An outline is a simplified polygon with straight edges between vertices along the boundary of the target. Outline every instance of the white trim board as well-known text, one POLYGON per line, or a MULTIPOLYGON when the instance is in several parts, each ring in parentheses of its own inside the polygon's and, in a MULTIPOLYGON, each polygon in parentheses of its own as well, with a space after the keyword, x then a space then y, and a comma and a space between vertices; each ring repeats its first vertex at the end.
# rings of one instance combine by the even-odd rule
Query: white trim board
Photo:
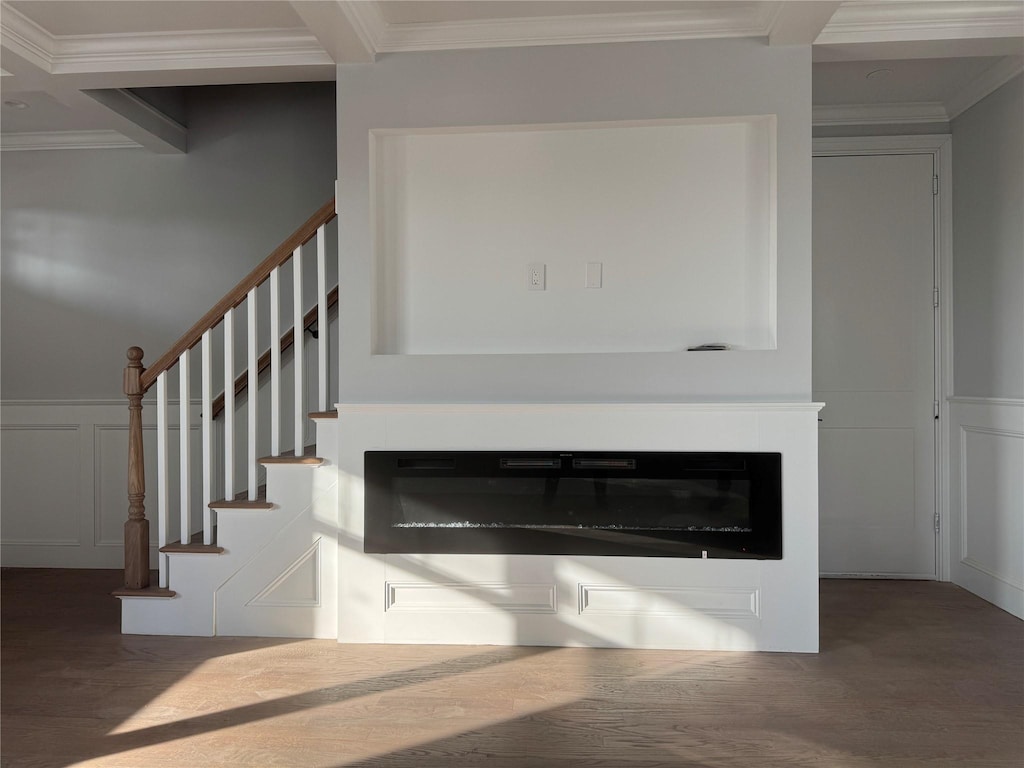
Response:
POLYGON ((974 396, 952 396, 947 398, 948 402, 955 404, 982 405, 998 407, 1024 408, 1024 399, 1020 398, 986 397, 974 396))
POLYGON ((817 126, 850 125, 881 125, 948 122, 949 116, 944 105, 940 102, 914 102, 910 103, 827 105, 817 105, 812 108, 812 125, 817 126))

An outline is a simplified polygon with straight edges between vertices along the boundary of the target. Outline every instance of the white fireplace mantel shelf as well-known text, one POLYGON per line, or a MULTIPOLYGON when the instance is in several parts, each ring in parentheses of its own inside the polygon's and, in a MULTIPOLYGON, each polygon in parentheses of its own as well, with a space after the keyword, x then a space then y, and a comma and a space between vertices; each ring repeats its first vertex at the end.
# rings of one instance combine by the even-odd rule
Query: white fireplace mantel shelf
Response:
POLYGON ((618 402, 510 403, 343 403, 335 404, 340 413, 360 413, 365 414, 446 412, 463 414, 484 413, 525 413, 542 414, 556 412, 601 412, 616 411, 620 412, 649 413, 666 411, 675 412, 819 412, 826 404, 819 402, 791 402, 787 401, 759 402, 733 401, 725 402, 700 401, 696 402, 618 402))

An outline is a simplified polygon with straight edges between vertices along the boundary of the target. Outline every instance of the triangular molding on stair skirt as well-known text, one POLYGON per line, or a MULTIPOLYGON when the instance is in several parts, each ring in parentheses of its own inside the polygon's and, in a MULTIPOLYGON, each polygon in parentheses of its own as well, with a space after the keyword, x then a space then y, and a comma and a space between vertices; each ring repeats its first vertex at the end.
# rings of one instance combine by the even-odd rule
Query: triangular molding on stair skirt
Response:
POLYGON ((321 603, 320 584, 320 566, 321 562, 320 551, 322 537, 318 537, 311 547, 298 558, 282 573, 245 605, 252 607, 319 607, 321 603))

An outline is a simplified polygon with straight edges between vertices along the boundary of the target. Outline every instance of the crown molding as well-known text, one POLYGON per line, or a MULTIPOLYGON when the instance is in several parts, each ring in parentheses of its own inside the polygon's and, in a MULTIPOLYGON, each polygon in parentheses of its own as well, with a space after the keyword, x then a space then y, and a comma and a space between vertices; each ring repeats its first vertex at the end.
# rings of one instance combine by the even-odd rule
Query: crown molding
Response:
POLYGON ((50 72, 56 74, 113 71, 322 65, 333 66, 333 62, 314 35, 305 30, 264 29, 260 30, 207 30, 184 33, 155 33, 65 36, 56 38, 57 43, 50 72))
POLYGON ((345 2, 345 14, 377 53, 549 45, 767 36, 778 11, 778 4, 717 3, 712 9, 705 7, 697 11, 646 12, 477 20, 436 23, 388 24, 376 2, 345 2))
POLYGON ((814 44, 840 44, 899 41, 999 37, 1020 37, 1024 32, 1024 5, 1018 0, 927 0, 920 2, 879 2, 875 1, 844 3, 836 12, 816 40, 814 44))
POLYGON ((812 125, 817 126, 881 125, 947 122, 950 118, 942 102, 909 102, 903 103, 829 105, 814 106, 812 110, 812 125))
POLYGON ((333 66, 334 62, 313 34, 305 29, 208 30, 184 32, 71 35, 57 36, 51 34, 23 14, 4 3, 0 20, 2 45, 48 74, 68 74, 117 71, 143 71, 177 69, 234 68, 269 66, 333 66))
POLYGON ((1003 85, 1017 75, 1024 71, 1024 56, 1008 56, 1001 59, 957 92, 947 100, 946 105, 949 118, 953 119, 1003 85))
POLYGON ((90 149, 113 149, 140 148, 141 145, 113 130, 88 130, 84 131, 64 131, 9 133, 0 135, 0 150, 6 151, 67 150, 90 149))
POLYGON ((54 38, 44 29, 5 2, 0 4, 0 45, 17 55, 39 69, 49 72, 52 61, 54 38))
POLYGON ((380 51, 381 41, 388 25, 379 6, 378 0, 336 0, 339 6, 363 46, 374 55, 380 51))

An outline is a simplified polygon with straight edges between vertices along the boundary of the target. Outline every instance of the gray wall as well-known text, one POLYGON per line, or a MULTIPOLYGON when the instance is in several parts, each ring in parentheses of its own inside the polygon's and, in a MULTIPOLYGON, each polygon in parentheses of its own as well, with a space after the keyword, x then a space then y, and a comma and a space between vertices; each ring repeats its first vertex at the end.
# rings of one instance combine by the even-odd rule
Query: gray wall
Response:
POLYGON ((809 47, 771 48, 758 40, 740 39, 424 53, 383 57, 374 65, 342 65, 338 72, 338 134, 342 291, 341 401, 350 402, 741 400, 807 400, 810 396, 810 288, 811 60, 809 47), (371 129, 552 123, 761 114, 778 115, 778 346, 776 350, 721 353, 610 353, 475 355, 371 355, 373 246, 370 228, 368 133, 371 129))
POLYGON ((953 144, 954 266, 954 394, 962 396, 1024 398, 1024 207, 1024 76, 1019 75, 952 121, 953 144))
POLYGON ((142 149, 4 152, 2 162, 2 373, 0 391, 4 400, 119 398, 126 347, 141 345, 151 362, 332 194, 335 175, 335 108, 333 83, 190 88, 187 94, 190 152, 180 156, 159 156, 142 149))

